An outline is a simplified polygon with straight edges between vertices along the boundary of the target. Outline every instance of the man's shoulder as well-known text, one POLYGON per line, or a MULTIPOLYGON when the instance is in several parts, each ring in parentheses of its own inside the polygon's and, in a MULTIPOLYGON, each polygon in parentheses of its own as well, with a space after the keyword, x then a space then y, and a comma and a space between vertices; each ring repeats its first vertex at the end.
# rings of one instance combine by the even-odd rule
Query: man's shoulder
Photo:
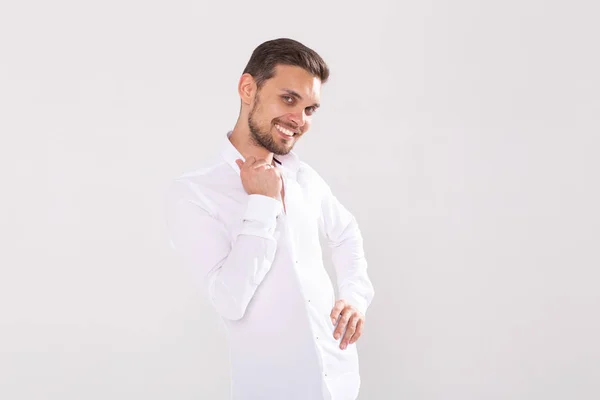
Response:
POLYGON ((323 185, 327 186, 326 182, 317 170, 305 161, 299 161, 298 176, 298 180, 303 180, 308 183, 316 184, 320 186, 323 185))
POLYGON ((222 187, 234 181, 235 176, 235 172, 225 160, 222 159, 206 163, 195 168, 183 172, 171 179, 166 190, 167 201, 172 202, 176 202, 180 200, 188 200, 203 206, 213 203, 210 199, 210 193, 220 191, 222 187))
POLYGON ((222 180, 230 178, 234 172, 224 159, 216 159, 198 166, 198 167, 184 171, 172 179, 173 183, 193 184, 194 185, 209 186, 216 183, 222 182, 222 180))

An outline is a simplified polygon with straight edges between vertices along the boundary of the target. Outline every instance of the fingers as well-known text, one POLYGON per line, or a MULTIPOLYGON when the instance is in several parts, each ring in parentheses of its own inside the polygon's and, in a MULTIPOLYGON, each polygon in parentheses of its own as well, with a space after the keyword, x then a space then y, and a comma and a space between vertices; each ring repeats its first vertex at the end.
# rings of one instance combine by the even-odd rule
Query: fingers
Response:
POLYGON ((249 167, 253 166, 256 162, 257 161, 255 157, 253 156, 248 156, 245 160, 245 161, 240 160, 242 159, 235 159, 236 163, 240 168, 241 169, 244 167, 248 168, 249 167))
POLYGON ((265 168, 270 168, 273 166, 265 160, 257 160, 252 166, 253 169, 258 169, 262 167, 265 168))
POLYGON ((336 328, 334 332, 334 338, 337 340, 341 338, 343 334, 350 319, 354 313, 355 312, 349 307, 344 310, 336 328))
POLYGON ((361 336, 363 331, 364 325, 364 319, 362 318, 360 318, 357 324, 356 330, 349 343, 352 344, 356 342, 361 336))
POLYGON ((340 347, 343 351, 347 347, 354 335, 356 331, 358 323, 361 319, 360 315, 356 312, 354 312, 351 317, 347 325, 345 333, 343 338, 340 344, 340 347))
POLYGON ((256 157, 252 156, 248 156, 245 161, 245 166, 250 167, 257 161, 256 157))
POLYGON ((344 300, 338 300, 335 304, 331 312, 330 316, 333 324, 335 325, 341 312, 345 308, 346 304, 344 300))
POLYGON ((244 162, 240 159, 236 159, 236 163, 240 169, 244 168, 248 169, 253 168, 253 169, 266 168, 270 168, 273 166, 264 159, 257 159, 256 157, 252 156, 248 156, 244 162))
POLYGON ((364 327, 364 316, 353 307, 349 305, 343 300, 338 300, 335 304, 330 315, 330 317, 334 325, 337 323, 336 329, 334 331, 333 335, 336 340, 342 339, 340 343, 340 347, 342 350, 346 349, 349 344, 353 344, 361 337, 364 327))

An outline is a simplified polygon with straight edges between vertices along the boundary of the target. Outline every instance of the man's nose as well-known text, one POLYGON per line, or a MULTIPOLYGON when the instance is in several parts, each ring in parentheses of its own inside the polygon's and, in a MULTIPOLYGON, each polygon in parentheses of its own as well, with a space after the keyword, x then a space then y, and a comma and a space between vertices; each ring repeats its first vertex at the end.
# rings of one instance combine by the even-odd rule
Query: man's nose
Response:
POLYGON ((293 113, 291 116, 292 121, 294 121, 298 127, 302 127, 305 125, 306 121, 306 115, 304 111, 304 110, 299 111, 301 112, 293 113))

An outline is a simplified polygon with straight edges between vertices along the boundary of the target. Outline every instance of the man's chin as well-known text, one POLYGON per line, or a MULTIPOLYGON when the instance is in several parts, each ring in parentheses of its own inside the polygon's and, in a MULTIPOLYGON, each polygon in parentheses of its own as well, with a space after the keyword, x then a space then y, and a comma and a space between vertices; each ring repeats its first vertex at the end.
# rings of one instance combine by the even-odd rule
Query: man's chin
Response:
POLYGON ((273 152, 276 155, 280 156, 284 156, 288 154, 293 149, 291 148, 292 147, 284 149, 278 148, 277 151, 273 152))
POLYGON ((283 156, 286 155, 292 150, 293 146, 294 145, 284 145, 282 146, 278 146, 276 149, 277 151, 272 152, 277 155, 283 156))
POLYGON ((292 149, 293 148, 295 143, 295 139, 287 139, 287 140, 280 137, 279 137, 274 141, 277 145, 276 146, 276 152, 272 152, 275 154, 281 155, 285 155, 289 153, 292 149))

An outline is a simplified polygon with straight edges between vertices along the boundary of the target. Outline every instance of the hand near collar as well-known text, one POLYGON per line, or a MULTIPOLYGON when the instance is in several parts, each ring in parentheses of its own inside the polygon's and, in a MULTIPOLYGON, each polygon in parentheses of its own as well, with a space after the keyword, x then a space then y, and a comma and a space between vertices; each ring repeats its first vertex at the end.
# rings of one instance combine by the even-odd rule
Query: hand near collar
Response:
POLYGON ((281 200, 282 182, 279 170, 263 159, 257 159, 253 156, 249 156, 245 161, 237 158, 236 163, 240 169, 240 175, 244 189, 249 194, 260 194, 281 200))

